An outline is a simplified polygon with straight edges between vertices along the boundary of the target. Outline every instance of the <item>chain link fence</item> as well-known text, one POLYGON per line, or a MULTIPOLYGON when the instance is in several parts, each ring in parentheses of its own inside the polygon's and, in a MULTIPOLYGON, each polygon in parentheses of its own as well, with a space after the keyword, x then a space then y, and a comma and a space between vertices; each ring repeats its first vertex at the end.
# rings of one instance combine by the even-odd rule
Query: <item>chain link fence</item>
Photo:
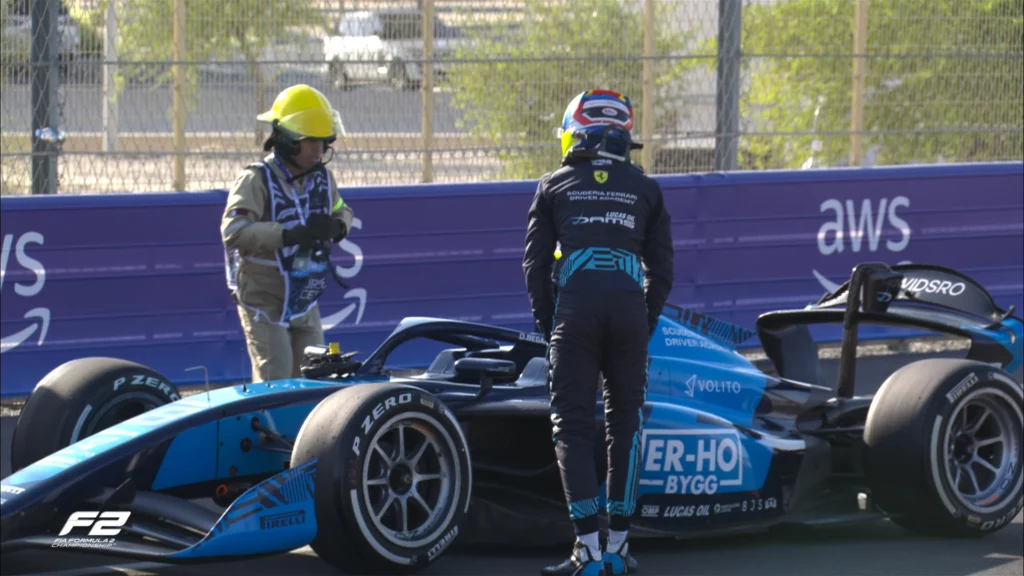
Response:
POLYGON ((647 144, 636 158, 652 173, 1011 160, 1024 159, 1024 2, 1013 0, 0 0, 3 4, 0 175, 2 194, 138 192, 227 188, 243 165, 260 158, 267 129, 254 120, 286 86, 302 82, 322 90, 341 114, 345 131, 329 164, 344 186, 533 178, 558 165, 556 130, 567 102, 583 89, 606 86, 628 93, 637 113, 636 136, 647 144))

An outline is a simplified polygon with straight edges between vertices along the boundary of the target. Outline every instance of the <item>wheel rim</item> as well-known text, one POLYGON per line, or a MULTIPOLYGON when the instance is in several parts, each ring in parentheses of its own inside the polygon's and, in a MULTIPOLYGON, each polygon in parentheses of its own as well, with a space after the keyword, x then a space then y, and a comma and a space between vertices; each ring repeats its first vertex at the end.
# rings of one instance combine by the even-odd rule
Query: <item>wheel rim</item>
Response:
POLYGON ((404 414, 395 417, 382 426, 369 444, 362 472, 364 502, 368 516, 376 530, 392 543, 405 548, 415 548, 431 542, 444 530, 454 513, 454 503, 461 481, 461 474, 456 461, 454 444, 450 436, 434 418, 424 414, 404 414))
POLYGON ((999 390, 978 390, 969 396, 955 408, 945 428, 944 437, 944 457, 946 478, 956 498, 974 513, 987 513, 997 510, 1009 499, 1015 498, 1021 484, 1019 448, 1021 444, 1023 418, 1019 408, 1014 401, 999 390))
POLYGON ((71 440, 73 443, 97 433, 112 426, 155 408, 159 405, 151 395, 143 393, 129 393, 117 397, 111 402, 100 407, 86 425, 85 421, 92 411, 92 406, 87 406, 80 417, 79 424, 71 440))

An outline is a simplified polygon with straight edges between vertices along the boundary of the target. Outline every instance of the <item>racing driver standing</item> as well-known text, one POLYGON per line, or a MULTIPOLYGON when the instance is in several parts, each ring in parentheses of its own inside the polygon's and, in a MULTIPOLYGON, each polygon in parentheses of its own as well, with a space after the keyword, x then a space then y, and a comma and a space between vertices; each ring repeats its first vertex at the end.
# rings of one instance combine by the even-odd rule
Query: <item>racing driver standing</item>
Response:
POLYGON ((635 573, 637 564, 628 551, 627 535, 636 500, 640 472, 642 412, 647 386, 648 344, 673 284, 674 260, 670 221, 659 184, 630 161, 630 151, 641 146, 632 140, 633 110, 629 98, 611 90, 589 90, 574 97, 565 111, 560 132, 562 167, 541 177, 528 216, 523 268, 536 327, 547 337, 553 438, 565 495, 577 538, 569 560, 543 569, 542 575, 599 576, 635 573), (599 536, 599 486, 594 457, 597 388, 601 374, 604 378, 605 433, 608 463, 607 492, 608 538, 602 554, 599 536), (555 258, 556 245, 563 257, 555 258))

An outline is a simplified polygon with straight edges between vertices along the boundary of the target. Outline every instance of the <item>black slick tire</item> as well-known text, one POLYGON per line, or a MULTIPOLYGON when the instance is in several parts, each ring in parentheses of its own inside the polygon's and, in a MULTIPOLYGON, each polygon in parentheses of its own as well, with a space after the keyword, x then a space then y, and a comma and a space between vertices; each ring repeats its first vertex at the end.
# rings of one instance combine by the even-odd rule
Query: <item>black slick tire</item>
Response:
MULTIPOLYGON (((470 456, 462 429, 451 410, 427 392, 416 387, 388 384, 366 384, 343 389, 323 400, 308 416, 296 439, 291 461, 294 466, 316 459, 315 502, 317 534, 310 547, 325 561, 346 573, 361 574, 415 573, 437 560, 459 535, 460 525, 468 509, 472 484, 470 456), (428 507, 416 505, 425 519, 405 540, 396 538, 385 524, 407 509, 413 515, 413 499, 398 498, 390 507, 388 501, 403 488, 376 484, 393 477, 396 483, 415 477, 429 477, 438 487, 436 491, 426 484, 415 484, 413 489, 423 502, 439 502, 433 513, 424 512, 428 507), (398 462, 418 455, 414 463, 401 470, 398 462), (423 438, 424 453, 419 452, 416 436, 423 438), (402 433, 407 440, 395 440, 402 433)), ((409 515, 405 529, 409 532, 414 522, 409 515)))
POLYGON ((163 375, 141 364, 116 358, 94 357, 72 360, 59 366, 47 374, 34 388, 20 414, 12 439, 11 458, 12 471, 16 471, 105 428, 152 409, 180 399, 178 391, 163 375))
POLYGON ((1023 509, 1021 439, 1024 426, 1024 395, 1021 385, 1000 368, 976 361, 953 359, 927 359, 910 364, 891 374, 874 398, 867 416, 864 436, 866 474, 872 497, 894 522, 915 532, 930 535, 967 537, 988 535, 1006 526, 1023 509))

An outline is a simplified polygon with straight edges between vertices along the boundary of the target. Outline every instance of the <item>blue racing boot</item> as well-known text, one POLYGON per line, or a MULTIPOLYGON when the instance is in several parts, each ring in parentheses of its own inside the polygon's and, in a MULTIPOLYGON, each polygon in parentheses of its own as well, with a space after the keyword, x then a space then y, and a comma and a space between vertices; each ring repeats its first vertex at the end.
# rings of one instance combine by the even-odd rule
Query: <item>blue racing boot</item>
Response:
POLYGON ((614 549, 608 548, 602 555, 606 576, 616 576, 626 574, 633 574, 637 573, 637 562, 629 553, 628 541, 624 541, 619 544, 618 548, 614 549))
POLYGON ((572 554, 569 559, 559 564, 543 568, 541 572, 542 576, 606 576, 605 566, 600 559, 594 558, 589 549, 582 541, 576 540, 572 554))

